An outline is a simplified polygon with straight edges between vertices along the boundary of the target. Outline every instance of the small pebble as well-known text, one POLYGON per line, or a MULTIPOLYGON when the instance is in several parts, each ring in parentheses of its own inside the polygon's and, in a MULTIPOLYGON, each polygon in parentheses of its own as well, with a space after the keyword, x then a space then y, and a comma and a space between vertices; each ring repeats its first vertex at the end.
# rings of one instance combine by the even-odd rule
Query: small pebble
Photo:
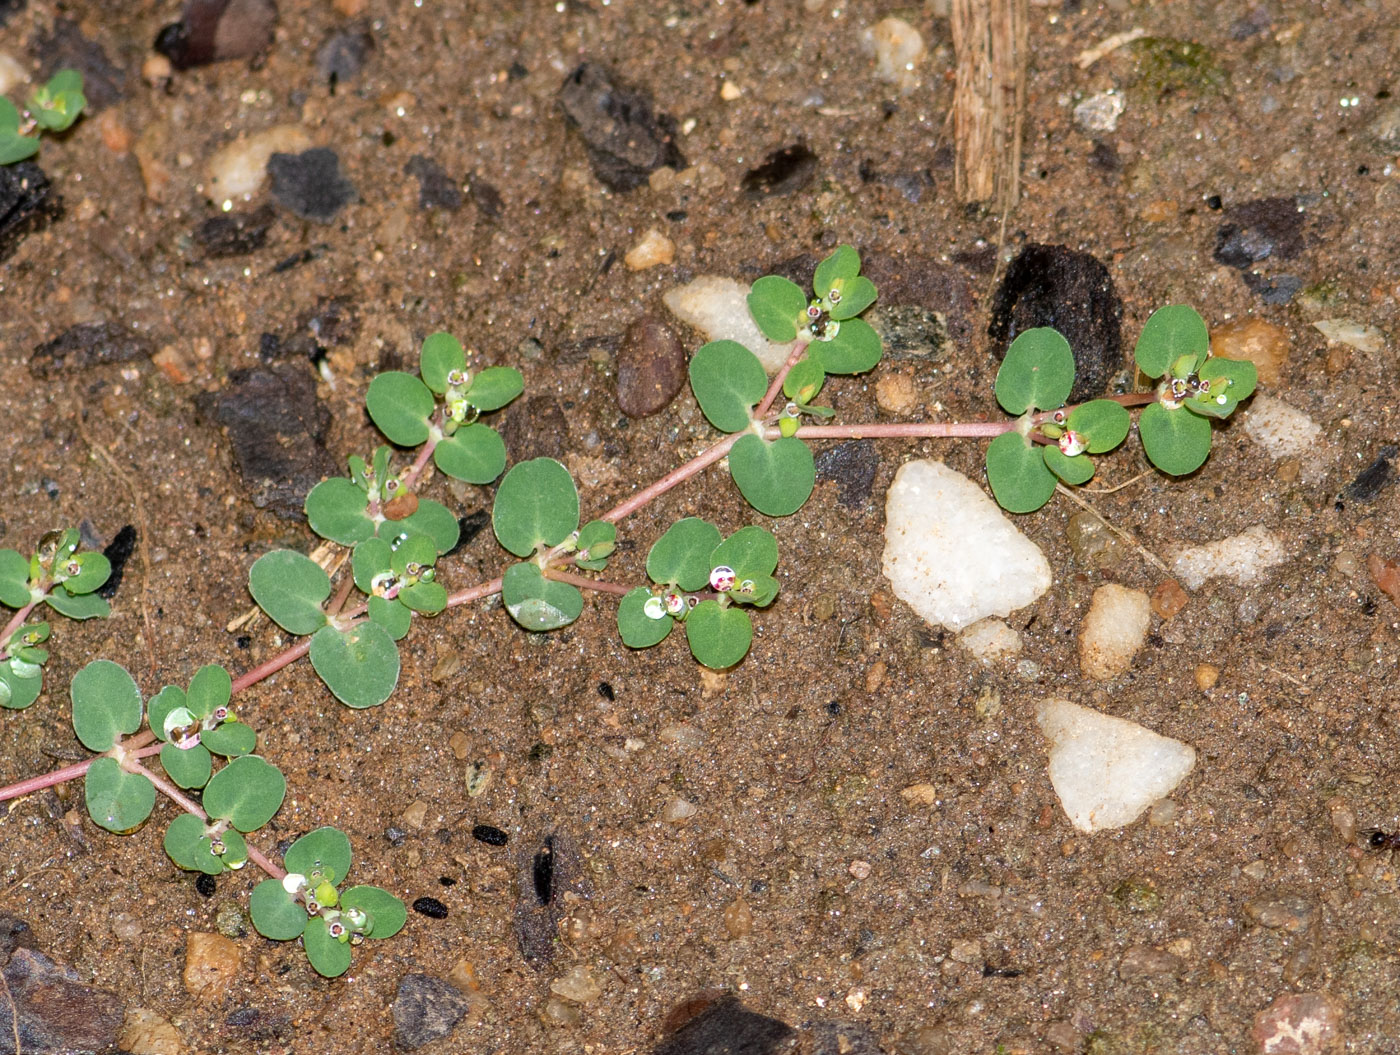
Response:
POLYGON ((215 153, 207 165, 206 197, 217 203, 250 197, 259 190, 266 178, 268 161, 274 153, 289 153, 305 150, 311 146, 310 134, 298 125, 277 125, 251 136, 241 136, 215 153))
POLYGON ((582 1020, 582 1015, 578 1007, 556 996, 552 996, 547 999, 540 1012, 540 1016, 545 1025, 563 1028, 572 1028, 580 1024, 582 1020))
POLYGON ((660 728, 656 738, 663 743, 672 744, 684 750, 694 750, 703 747, 706 741, 703 731, 694 726, 687 723, 672 723, 660 728))
POLYGON ((1218 681, 1221 672, 1218 666, 1208 663, 1200 663, 1195 667, 1194 677, 1198 690, 1207 691, 1214 687, 1218 681))
POLYGON ((696 814, 699 809, 696 805, 684 799, 677 797, 669 800, 661 813, 661 819, 667 823, 678 824, 683 823, 696 814))
POLYGON ((753 917, 752 910, 742 898, 738 898, 726 906, 723 915, 723 922, 726 932, 732 940, 747 937, 753 930, 753 917))
POLYGON ((432 670, 430 677, 435 684, 439 684, 448 680, 460 670, 462 665, 462 658, 460 653, 453 651, 441 656, 436 662, 432 670))
POLYGON ((121 1032, 117 1042, 119 1050, 134 1055, 180 1055, 183 1050, 181 1036, 177 1028, 155 1011, 143 1008, 129 1008, 126 1012, 121 1032))
POLYGON ((1176 802, 1170 799, 1161 799, 1150 808, 1148 815, 1148 823, 1155 827, 1166 827, 1174 824, 1180 812, 1180 808, 1176 802))
POLYGON ((402 822, 414 829, 421 829, 424 825, 428 808, 426 802, 416 801, 408 806, 401 816, 402 822))
POLYGON ((958 644, 965 648, 981 663, 988 666, 1015 658, 1021 652, 1023 645, 1021 635, 1004 621, 996 618, 986 618, 965 629, 957 638, 958 644))
POLYGON ((1167 579, 1160 583, 1154 590, 1151 596, 1152 613, 1164 620, 1170 620, 1184 608, 1189 601, 1189 596, 1175 579, 1167 579))
POLYGON ((271 178, 271 196, 278 204, 300 218, 324 224, 331 223, 342 208, 359 199, 356 190, 342 172, 338 155, 330 148, 318 147, 296 153, 277 152, 268 157, 266 169, 271 178))
POLYGON ((937 802, 938 794, 936 787, 929 783, 918 783, 907 786, 901 790, 900 794, 907 802, 917 805, 932 805, 937 802))
POLYGON ((1244 422, 1245 431, 1273 459, 1306 458, 1311 462, 1318 460, 1321 454, 1328 453, 1322 427, 1301 411, 1278 399, 1259 393, 1254 396, 1244 422))
POLYGON ((414 911, 433 919, 445 919, 448 914, 448 908, 440 901, 429 896, 423 896, 415 900, 411 905, 414 911))
POLYGON ((1245 360, 1253 362, 1258 373, 1259 382, 1270 387, 1278 387, 1285 378, 1291 356, 1290 338, 1287 329, 1256 318, 1232 320, 1215 327, 1210 333, 1210 349, 1212 355, 1234 360, 1245 360))
POLYGON ((626 328, 616 359, 616 398, 619 409, 630 418, 644 417, 659 412, 669 405, 685 383, 688 358, 686 349, 671 327, 662 318, 646 313, 626 328))
POLYGON ((112 915, 110 919, 110 926, 114 935, 124 944, 133 945, 140 941, 143 931, 141 924, 130 913, 119 912, 112 915))
POLYGON ((1251 1036, 1258 1051, 1270 1055, 1323 1055, 1340 1049, 1344 1041, 1343 1029, 1344 1007, 1343 1002, 1327 992, 1284 993, 1254 1016, 1251 1036))
POLYGON ((1121 563, 1125 555, 1125 546, 1099 518, 1086 511, 1081 511, 1070 518, 1066 531, 1066 539, 1076 560, 1090 568, 1107 571, 1121 563))
POLYGON ((215 917, 215 925, 220 934, 228 938, 241 938, 247 935, 246 917, 237 903, 233 902, 224 902, 219 908, 215 917))
POLYGON ((221 1001, 241 968, 241 951, 238 945, 223 935, 204 932, 193 932, 188 935, 183 980, 186 991, 193 997, 221 1001))
POLYGON ((918 387, 911 374, 900 371, 881 373, 876 383, 876 401, 881 410, 891 414, 904 415, 912 414, 919 409, 920 403, 918 387))
POLYGON ((861 32, 862 47, 876 58, 875 76, 878 80, 895 85, 906 95, 918 85, 917 68, 928 52, 921 34, 911 24, 897 17, 888 17, 861 32))
POLYGON ((601 995, 602 989, 587 966, 579 965, 570 969, 550 983, 550 991, 563 999, 579 1004, 588 1003, 601 995))
POLYGON ((1170 976, 1179 972, 1184 966, 1180 958, 1168 952, 1147 946, 1136 945, 1129 948, 1124 954, 1118 965, 1118 975, 1124 981, 1155 976, 1170 976))
POLYGON ((471 1007, 469 997, 451 983, 426 974, 408 973, 401 978, 391 1011, 395 1026, 394 1043, 399 1050, 412 1050, 449 1035, 471 1007))
POLYGON ((477 824, 472 830, 472 836, 477 840, 492 846, 505 846, 510 838, 505 831, 488 824, 477 824))
POLYGON ((1244 904, 1244 913, 1259 926, 1295 933, 1310 929, 1319 918, 1320 907, 1314 899, 1305 895, 1285 893, 1266 895, 1251 899, 1244 904))
POLYGON ((1269 569, 1284 562, 1288 555, 1281 538, 1261 525, 1257 525, 1240 534, 1179 551, 1173 563, 1173 571, 1189 590, 1198 589, 1208 578, 1223 577, 1243 585, 1262 580, 1269 569))
POLYGON ((971 965, 982 963, 984 958, 980 942, 974 939, 954 942, 949 950, 949 958, 959 963, 971 965))
POLYGON ((1384 350, 1386 342, 1384 334, 1376 328, 1350 319, 1338 318, 1317 321, 1313 324, 1328 340, 1348 346, 1369 354, 1378 354, 1384 350))
POLYGON ((851 876, 858 880, 864 880, 868 878, 872 870, 872 866, 868 861, 857 859, 852 861, 848 867, 848 871, 851 876))
POLYGON ((454 755, 459 760, 464 760, 471 754, 472 746, 471 738, 464 731, 456 730, 449 739, 448 744, 454 755))
POLYGON ((676 248, 674 242, 663 233, 655 228, 649 228, 642 237, 624 256, 624 263, 631 271, 638 271, 658 266, 667 266, 674 262, 676 248))
POLYGON ((9 52, 0 52, 0 95, 7 95, 29 80, 29 75, 24 65, 9 52))
POLYGON ((1150 601, 1146 593, 1116 584, 1108 584, 1096 590, 1080 632, 1079 651, 1081 671, 1087 677, 1099 680, 1110 680, 1124 673, 1131 667, 1133 658, 1145 639, 1150 623, 1151 612, 1150 601))

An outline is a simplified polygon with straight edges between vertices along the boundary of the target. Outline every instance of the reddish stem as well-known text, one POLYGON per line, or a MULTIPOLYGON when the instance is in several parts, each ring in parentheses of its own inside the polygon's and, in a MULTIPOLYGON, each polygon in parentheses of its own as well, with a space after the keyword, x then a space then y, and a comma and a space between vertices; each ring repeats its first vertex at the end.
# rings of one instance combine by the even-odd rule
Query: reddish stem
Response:
POLYGON ((590 579, 570 573, 559 568, 547 567, 542 572, 544 578, 569 584, 581 589, 588 589, 623 596, 630 592, 631 587, 611 582, 590 579))
MULTIPOLYGON (((95 760, 106 755, 95 756, 78 763, 0 788, 0 801, 8 801, 84 776, 95 760)), ((147 730, 121 745, 129 758, 138 759, 158 754, 163 745, 149 745, 155 737, 147 730)))
POLYGON ((497 577, 485 583, 450 595, 447 604, 447 608, 456 607, 498 593, 502 587, 502 577, 497 577))
POLYGON ((671 488, 697 474, 705 468, 723 458, 740 436, 746 433, 740 432, 726 437, 703 452, 698 456, 637 493, 633 497, 602 514, 598 519, 615 523, 630 515, 671 488))
POLYGON ((252 669, 233 681, 231 694, 235 695, 285 667, 309 652, 311 638, 307 637, 281 654, 252 669))
POLYGON ((31 600, 28 604, 16 611, 3 630, 0 630, 0 659, 9 658, 8 645, 11 637, 18 628, 23 625, 27 617, 39 602, 31 600))
POLYGON ((786 362, 775 375, 766 394, 754 413, 755 419, 762 420, 767 414, 769 409, 781 390, 786 377, 791 370, 806 352, 810 342, 798 341, 794 346, 786 362))
POLYGON ((430 434, 428 441, 426 442, 408 471, 402 479, 402 491, 412 492, 420 476, 425 469, 428 462, 431 458, 438 441, 430 434))

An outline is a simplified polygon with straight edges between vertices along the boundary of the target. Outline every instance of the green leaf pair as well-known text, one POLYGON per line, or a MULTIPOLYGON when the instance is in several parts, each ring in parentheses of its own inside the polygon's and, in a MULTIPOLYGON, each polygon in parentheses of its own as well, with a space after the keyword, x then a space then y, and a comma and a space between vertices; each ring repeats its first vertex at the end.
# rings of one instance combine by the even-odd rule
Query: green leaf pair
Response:
POLYGON ((338 977, 350 967, 351 945, 365 938, 382 939, 394 936, 407 922, 407 910, 402 900, 379 887, 364 885, 339 890, 353 862, 349 838, 336 828, 322 827, 304 835, 290 846, 283 860, 288 873, 282 880, 266 879, 254 888, 250 901, 250 914, 255 928, 266 938, 284 941, 300 938, 312 967, 324 977, 338 977))
POLYGON ((777 539, 763 528, 749 525, 723 540, 717 527, 699 518, 686 518, 673 525, 653 546, 647 557, 647 574, 657 588, 639 587, 624 595, 618 610, 618 629, 626 646, 643 649, 663 642, 677 622, 685 622, 688 645, 698 661, 714 670, 729 667, 743 659, 752 643, 753 629, 748 614, 733 605, 768 606, 778 594, 778 584, 773 575, 778 559, 777 539), (714 594, 703 599, 696 595, 707 588, 714 594))
MULTIPOLYGON (((815 464, 810 450, 803 442, 789 435, 770 442, 751 431, 737 439, 729 453, 729 471, 745 500, 760 512, 773 517, 789 516, 805 503, 815 484, 815 464)), ((735 341, 715 341, 702 346, 692 357, 688 372, 694 394, 709 422, 722 431, 734 433, 755 427, 751 411, 763 399, 768 387, 767 377, 756 355, 735 341)))
POLYGON ((32 556, 27 560, 15 550, 0 550, 0 603, 17 610, 40 598, 56 611, 73 619, 109 616, 110 608, 106 601, 94 593, 110 578, 111 566, 107 558, 99 552, 78 552, 80 534, 76 529, 68 528, 47 533, 32 556))
POLYGON ((413 448, 433 438, 433 461, 448 476, 475 484, 488 484, 504 470, 506 455, 504 444, 497 432, 476 422, 477 415, 504 407, 523 392, 523 378, 516 369, 496 366, 474 373, 468 370, 464 348, 452 335, 439 332, 424 340, 420 357, 420 378, 397 370, 378 374, 370 384, 365 401, 374 424, 396 445, 413 448), (433 420, 441 400, 442 414, 433 420))
POLYGON ((331 592, 330 578, 314 561, 294 551, 280 550, 263 555, 250 569, 249 589, 258 605, 282 628, 293 635, 312 635, 309 652, 313 667, 336 698, 356 709, 380 705, 391 696, 400 672, 400 660, 394 637, 386 626, 395 627, 395 615, 382 615, 343 629, 332 624, 323 607, 331 592))
POLYGON ((37 698, 42 688, 42 668, 49 655, 48 650, 37 647, 49 637, 50 627, 46 621, 21 626, 13 632, 0 654, 5 657, 0 663, 0 706, 17 710, 30 706, 37 698))
MULTIPOLYGON (((45 85, 33 91, 27 105, 37 127, 52 132, 64 131, 73 124, 86 106, 81 74, 76 69, 59 70, 45 85)), ((22 116, 16 107, 6 99, 0 98, 0 164, 9 164, 27 159, 38 151, 39 141, 37 137, 20 134, 22 116)))
POLYGON ((163 846, 171 860, 183 869, 214 875, 243 867, 249 855, 243 835, 264 826, 280 808, 285 796, 286 782, 279 769, 257 756, 249 755, 234 758, 208 781, 203 789, 202 804, 209 818, 207 822, 187 812, 174 819, 166 832, 163 846))
POLYGON ((1010 512, 1025 513, 1041 508, 1053 495, 1057 479, 1076 486, 1093 478, 1094 466, 1088 455, 1110 451, 1125 440, 1132 422, 1126 409, 1113 400, 1093 400, 1067 412, 1059 411, 1073 387, 1075 367, 1072 351, 1063 336, 1051 328, 1036 328, 1022 332, 1010 345, 994 383, 997 402, 1009 413, 1022 417, 1023 428, 998 436, 988 447, 986 458, 988 481, 999 504, 1010 512), (1056 442, 1038 446, 1031 440, 1031 417, 1037 411, 1055 411, 1050 421, 1040 424, 1041 434, 1056 442))
POLYGON ((376 536, 390 538, 400 535, 425 534, 433 540, 439 555, 448 552, 457 544, 459 533, 458 521, 444 505, 409 493, 400 478, 390 473, 391 448, 382 444, 376 451, 370 465, 356 455, 349 458, 351 477, 330 478, 316 485, 307 496, 304 507, 311 528, 324 538, 350 547, 376 536))
POLYGON ((1154 466, 1172 475, 1185 475, 1200 467, 1209 455, 1211 440, 1210 418, 1225 419, 1256 389, 1257 371, 1252 362, 1211 357, 1207 326, 1199 314, 1187 305, 1170 305, 1155 312, 1145 324, 1135 349, 1135 363, 1145 376, 1160 379, 1157 402, 1145 407, 1139 419, 1139 430, 1145 452, 1154 466))

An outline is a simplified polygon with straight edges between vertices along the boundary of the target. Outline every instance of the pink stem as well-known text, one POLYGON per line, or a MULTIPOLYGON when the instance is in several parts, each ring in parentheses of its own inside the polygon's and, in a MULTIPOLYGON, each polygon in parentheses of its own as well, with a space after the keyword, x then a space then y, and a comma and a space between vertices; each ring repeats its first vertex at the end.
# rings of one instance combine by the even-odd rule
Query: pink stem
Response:
POLYGON ((449 596, 447 607, 456 607, 491 595, 500 592, 502 588, 502 578, 498 577, 472 588, 463 590, 449 596))
POLYGON ((676 485, 697 474, 705 468, 723 458, 740 436, 747 433, 741 432, 726 437, 706 450, 698 456, 637 493, 633 497, 602 514, 598 519, 615 523, 630 515, 676 485))
MULTIPOLYGON (((187 797, 176 787, 139 764, 134 763, 126 767, 129 771, 141 774, 151 781, 155 787, 187 812, 206 822, 210 819, 202 808, 187 797)), ((271 878, 280 880, 288 873, 272 862, 245 839, 248 857, 271 878)))
POLYGON ((235 695, 285 667, 309 652, 311 638, 307 637, 281 654, 247 672, 232 682, 231 694, 235 695))
POLYGON ((0 659, 8 658, 8 644, 11 637, 18 628, 23 625, 27 617, 39 602, 31 600, 28 604, 16 611, 3 630, 0 630, 0 659))
MULTIPOLYGON (((998 436, 1016 429, 1015 421, 976 423, 897 423, 854 425, 816 425, 799 427, 795 435, 801 439, 917 438, 986 438, 998 436)), ((778 429, 765 430, 770 439, 779 436, 778 429)))
POLYGON ((544 578, 569 584, 581 589, 588 589, 623 596, 630 592, 631 587, 604 581, 590 579, 570 573, 558 568, 546 567, 542 572, 544 578))
POLYGON ((402 480, 402 486, 401 491, 412 492, 419 478, 433 454, 437 441, 431 435, 418 454, 414 462, 402 480))
POLYGON ((810 342, 798 341, 794 346, 787 360, 774 377, 766 394, 754 413, 754 418, 761 420, 767 415, 769 409, 781 390, 786 377, 791 370, 806 352, 810 342))
MULTIPOLYGON (((15 799, 84 776, 95 760, 106 755, 98 755, 81 762, 0 788, 0 802, 15 799)), ((158 744, 146 746, 154 737, 148 730, 122 745, 130 758, 142 758, 158 754, 163 745, 158 744)))

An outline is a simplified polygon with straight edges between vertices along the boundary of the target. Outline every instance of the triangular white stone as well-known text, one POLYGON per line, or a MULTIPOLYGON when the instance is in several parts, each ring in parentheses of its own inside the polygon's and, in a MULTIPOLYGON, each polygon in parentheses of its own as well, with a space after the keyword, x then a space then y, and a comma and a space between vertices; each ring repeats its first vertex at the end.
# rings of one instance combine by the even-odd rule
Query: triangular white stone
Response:
POLYGON ((1037 705, 1037 721, 1050 744, 1049 773, 1051 783, 1069 819, 1080 831, 1091 832, 1124 826, 1136 820, 1154 803, 1170 794, 1195 766, 1196 752, 1191 746, 1153 732, 1136 723, 1058 699, 1048 699, 1037 705))

